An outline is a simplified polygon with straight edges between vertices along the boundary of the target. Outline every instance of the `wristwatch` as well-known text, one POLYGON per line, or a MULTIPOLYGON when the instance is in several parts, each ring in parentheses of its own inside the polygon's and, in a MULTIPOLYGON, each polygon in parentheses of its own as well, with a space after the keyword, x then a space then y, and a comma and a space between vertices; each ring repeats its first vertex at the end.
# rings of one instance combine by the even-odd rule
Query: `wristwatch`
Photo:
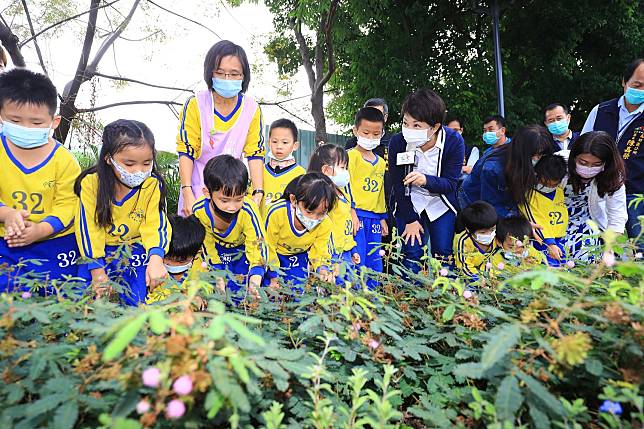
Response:
POLYGON ((257 189, 252 192, 252 196, 256 196, 254 195, 259 194, 265 195, 265 194, 264 190, 260 189, 257 189))

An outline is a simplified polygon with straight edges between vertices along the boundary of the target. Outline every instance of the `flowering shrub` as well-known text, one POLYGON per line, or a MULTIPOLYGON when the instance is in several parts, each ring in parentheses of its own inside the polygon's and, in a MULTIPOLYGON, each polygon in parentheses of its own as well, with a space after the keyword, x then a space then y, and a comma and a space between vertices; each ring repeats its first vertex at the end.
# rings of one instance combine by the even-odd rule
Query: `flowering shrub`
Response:
POLYGON ((0 427, 105 428, 226 427, 305 428, 395 428, 454 427, 529 428, 641 427, 644 422, 643 398, 640 393, 644 331, 642 316, 644 269, 642 262, 619 257, 590 266, 579 264, 558 270, 538 269, 532 271, 495 274, 476 285, 468 285, 428 259, 425 273, 415 276, 392 263, 392 275, 383 276, 380 293, 348 287, 329 286, 312 279, 302 295, 293 296, 289 288, 260 290, 260 300, 250 296, 235 307, 230 296, 205 293, 207 282, 193 280, 185 294, 175 294, 159 304, 138 308, 125 308, 89 297, 71 300, 57 296, 44 298, 20 293, 0 296, 0 366, 2 373, 0 427), (198 311, 195 303, 199 294, 208 301, 208 311, 198 311))

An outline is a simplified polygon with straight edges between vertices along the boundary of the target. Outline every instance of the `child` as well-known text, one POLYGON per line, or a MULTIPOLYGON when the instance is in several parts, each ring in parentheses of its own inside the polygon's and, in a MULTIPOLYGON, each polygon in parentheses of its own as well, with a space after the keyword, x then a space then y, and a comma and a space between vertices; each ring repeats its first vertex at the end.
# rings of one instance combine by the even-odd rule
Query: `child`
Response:
POLYGON ((456 263, 456 267, 466 276, 473 280, 477 280, 479 273, 486 270, 486 265, 495 249, 495 245, 494 241, 495 237, 497 220, 497 215, 493 206, 484 201, 475 201, 460 212, 460 222, 465 229, 464 231, 454 237, 454 251, 456 263))
POLYGON ((328 215, 332 224, 331 236, 333 248, 333 261, 345 267, 338 266, 334 271, 338 275, 342 268, 349 268, 360 263, 360 258, 353 233, 353 222, 351 212, 351 203, 341 189, 348 185, 350 178, 349 172, 346 168, 348 163, 348 156, 346 151, 341 147, 331 144, 324 144, 316 149, 309 162, 309 172, 320 172, 329 177, 336 187, 338 202, 334 209, 330 211, 328 215))
POLYGON ((537 230, 538 237, 543 243, 535 243, 535 247, 546 254, 549 265, 557 267, 565 263, 564 243, 568 224, 569 216, 565 203, 564 190, 559 186, 567 171, 567 164, 562 156, 552 154, 543 156, 535 166, 535 171, 538 183, 533 191, 528 195, 527 202, 519 207, 522 213, 532 222, 542 226, 543 230, 537 230))
POLYGON ((10 270, 0 269, 0 292, 17 289, 21 279, 61 280, 66 276, 76 276, 78 251, 71 226, 77 199, 73 191, 74 181, 80 172, 80 168, 74 156, 64 147, 50 136, 52 130, 58 126, 61 118, 55 114, 57 106, 57 92, 52 82, 45 76, 23 69, 14 69, 0 75, 0 109, 1 133, 0 160, 2 175, 0 182, 0 265, 7 264, 10 270))
POLYGON ((264 198, 260 207, 262 218, 265 219, 270 205, 281 198, 287 185, 295 178, 306 173, 304 169, 296 163, 293 153, 299 146, 297 128, 293 122, 287 119, 278 119, 271 124, 269 134, 269 151, 267 155, 269 161, 264 165, 263 178, 263 182, 265 194, 264 198))
POLYGON ((497 221, 496 234, 496 239, 497 247, 491 259, 492 267, 498 268, 499 264, 515 266, 527 269, 543 263, 547 263, 545 256, 531 245, 532 231, 532 226, 530 222, 522 216, 511 216, 513 217, 501 218, 497 221))
POLYGON ((168 274, 162 260, 168 250, 171 231, 165 211, 165 184, 157 169, 154 135, 145 124, 132 120, 119 119, 107 125, 103 131, 102 145, 97 164, 80 174, 73 189, 80 198, 76 218, 76 239, 82 256, 93 261, 79 266, 79 276, 91 281, 98 297, 109 290, 108 281, 121 283, 125 291, 119 295, 127 305, 135 306, 146 301, 148 287, 153 288, 168 274))
POLYGON ((193 268, 193 262, 199 253, 203 244, 205 237, 205 228, 193 214, 185 218, 174 214, 168 214, 168 220, 172 230, 172 235, 169 249, 164 258, 163 262, 166 269, 172 282, 168 287, 164 285, 156 288, 148 296, 146 301, 148 304, 162 300, 168 297, 174 290, 179 291, 178 287, 187 279, 189 271, 193 268))
MULTIPOLYGON (((357 215, 355 219, 354 232, 361 264, 365 267, 378 273, 382 272, 383 267, 382 260, 379 250, 381 246, 382 236, 388 235, 384 189, 384 175, 386 167, 384 160, 372 152, 379 145, 384 126, 384 118, 381 111, 372 107, 365 107, 357 111, 353 132, 357 139, 357 146, 348 151, 350 180, 347 188, 357 215)), ((378 283, 370 278, 366 284, 371 288, 376 287, 378 283)))
POLYGON ((274 204, 269 210, 266 222, 267 241, 269 245, 271 270, 267 277, 273 287, 277 285, 277 266, 284 272, 283 281, 302 284, 308 276, 309 268, 320 274, 323 280, 331 282, 335 280, 329 268, 331 259, 330 241, 332 226, 327 214, 334 209, 338 197, 333 182, 326 176, 321 173, 308 173, 298 178, 293 192, 284 195, 282 200, 274 204))
POLYGON ((225 271, 233 276, 243 276, 243 282, 230 277, 226 287, 235 294, 241 290, 240 284, 247 284, 253 288, 259 287, 265 272, 265 266, 268 259, 268 250, 265 241, 265 234, 257 205, 247 197, 248 179, 248 171, 242 161, 229 155, 219 155, 209 160, 204 169, 205 196, 199 199, 193 207, 193 212, 206 230, 203 259, 211 269, 225 271))

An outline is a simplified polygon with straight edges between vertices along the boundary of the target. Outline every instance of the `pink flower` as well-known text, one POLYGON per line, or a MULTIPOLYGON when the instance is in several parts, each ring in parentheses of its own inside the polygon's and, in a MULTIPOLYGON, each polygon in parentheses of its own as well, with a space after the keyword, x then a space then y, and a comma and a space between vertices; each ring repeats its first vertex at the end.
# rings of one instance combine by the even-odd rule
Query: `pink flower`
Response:
POLYGON ((188 395, 192 391, 193 385, 191 378, 187 375, 183 375, 175 380, 173 384, 173 389, 179 396, 188 395))
POLYGON ((358 331, 360 330, 361 326, 360 322, 358 321, 357 321, 352 324, 352 329, 357 332, 358 331))
POLYGON ((384 257, 386 253, 384 249, 380 249, 379 252, 379 256, 384 257))
POLYGON ((374 350, 378 348, 380 344, 379 343, 377 340, 373 339, 371 339, 368 343, 368 347, 374 350))
POLYGON ((22 298, 24 299, 28 299, 32 296, 31 292, 27 291, 26 291, 22 293, 22 298))
POLYGON ((572 268, 576 267, 575 266, 575 262, 572 260, 568 260, 566 263, 567 267, 572 268))
POLYGON ((515 243, 515 245, 519 247, 522 246, 523 246, 523 242, 520 240, 516 240, 515 243))
POLYGON ((635 259, 642 259, 643 255, 642 252, 637 252, 635 255, 635 259))
POLYGON ((208 266, 207 262, 203 261, 201 264, 202 268, 208 268, 208 266))
POLYGON ((174 399, 167 404, 166 410, 166 414, 167 418, 172 419, 177 419, 183 416, 186 410, 186 408, 183 402, 177 399, 174 399))
POLYGON ((443 277, 448 275, 448 270, 446 268, 442 268, 439 272, 440 275, 443 276, 443 277))
POLYGON ((486 269, 488 269, 488 270, 492 268, 492 266, 493 266, 491 262, 487 262, 486 265, 486 269))
POLYGON ((503 270, 505 267, 504 263, 500 262, 499 262, 497 266, 497 267, 499 270, 503 270))
POLYGON ((463 297, 466 299, 470 299, 473 295, 471 291, 467 290, 463 292, 463 297))
POLYGON ((615 258, 614 254, 610 252, 606 252, 605 254, 604 252, 602 259, 604 263, 607 267, 611 267, 614 266, 615 262, 615 258))
POLYGON ((159 386, 160 380, 160 370, 154 367, 150 367, 145 370, 142 375, 143 384, 148 387, 155 388, 159 386))
POLYGON ((151 407, 149 402, 145 400, 141 400, 137 405, 136 407, 137 413, 142 414, 143 414, 149 411, 151 407))

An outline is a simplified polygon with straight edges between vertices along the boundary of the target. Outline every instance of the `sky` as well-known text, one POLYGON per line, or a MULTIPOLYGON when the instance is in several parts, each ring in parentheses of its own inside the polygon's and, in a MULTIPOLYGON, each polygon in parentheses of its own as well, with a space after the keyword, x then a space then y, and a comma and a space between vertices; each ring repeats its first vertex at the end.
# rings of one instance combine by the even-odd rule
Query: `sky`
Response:
MULTIPOLYGON (((262 48, 274 30, 270 12, 261 2, 233 8, 217 0, 154 0, 157 4, 203 24, 207 29, 170 14, 149 3, 135 12, 131 23, 100 62, 99 72, 109 75, 117 75, 160 85, 197 90, 206 88, 203 79, 203 63, 207 50, 221 38, 230 40, 244 48, 252 66, 251 81, 248 93, 259 101, 273 102, 308 95, 310 91, 303 68, 292 79, 280 80, 276 66, 269 62, 262 48), (164 37, 160 39, 156 35, 142 41, 138 40, 163 29, 164 37)), ((59 30, 39 40, 49 74, 61 94, 66 83, 72 79, 78 62, 87 16, 61 26, 59 30)), ((95 85, 88 82, 83 84, 76 104, 78 108, 89 107, 94 85, 97 106, 131 100, 170 100, 183 103, 191 93, 147 87, 133 83, 124 85, 105 79, 94 79, 95 85)), ((170 109, 163 105, 136 105, 105 109, 96 113, 98 119, 103 125, 120 118, 136 119, 146 123, 154 132, 158 150, 174 151, 178 121, 170 109)), ((275 106, 262 106, 265 123, 270 124, 273 120, 283 117, 293 119, 300 129, 313 129, 308 97, 303 98, 283 105, 298 117, 292 116, 275 106)), ((42 72, 33 43, 29 43, 22 50, 29 69, 42 72)), ((38 18, 46 11, 38 8, 39 1, 29 1, 33 6, 34 27, 36 31, 48 25, 38 18)), ((121 0, 113 6, 125 16, 134 0, 121 0)), ((100 12, 98 21, 99 33, 104 34, 109 27, 104 11, 100 12)), ((342 128, 327 120, 327 132, 340 133, 342 128)), ((0 0, 0 12, 18 1, 12 0, 0 0)), ((77 12, 88 8, 89 0, 77 0, 77 12)), ((97 39, 94 43, 93 56, 103 39, 97 39)), ((15 18, 14 24, 25 23, 23 16, 15 18)), ((109 10, 113 16, 116 10, 109 10)))

